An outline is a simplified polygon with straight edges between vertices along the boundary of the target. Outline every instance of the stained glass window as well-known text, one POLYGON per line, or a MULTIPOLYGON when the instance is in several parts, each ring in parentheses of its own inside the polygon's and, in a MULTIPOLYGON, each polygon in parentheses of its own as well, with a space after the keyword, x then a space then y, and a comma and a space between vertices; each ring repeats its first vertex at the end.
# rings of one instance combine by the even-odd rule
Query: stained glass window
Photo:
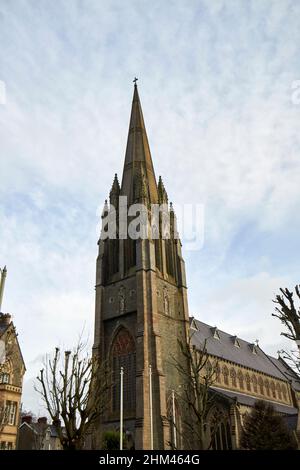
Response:
POLYGON ((113 386, 112 407, 113 411, 118 411, 120 407, 120 371, 122 366, 124 371, 123 380, 123 401, 124 411, 130 411, 135 409, 135 403, 136 371, 136 361, 135 344, 133 339, 129 332, 124 328, 122 328, 117 335, 112 346, 112 358, 113 380, 113 386))

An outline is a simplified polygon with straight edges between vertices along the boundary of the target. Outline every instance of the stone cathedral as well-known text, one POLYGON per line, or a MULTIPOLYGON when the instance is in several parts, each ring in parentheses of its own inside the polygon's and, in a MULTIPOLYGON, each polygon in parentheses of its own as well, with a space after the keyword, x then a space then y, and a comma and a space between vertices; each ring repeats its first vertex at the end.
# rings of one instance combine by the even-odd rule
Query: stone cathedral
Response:
MULTIPOLYGON (((118 382, 120 367, 124 366, 124 428, 133 435, 136 449, 151 449, 151 425, 153 432, 153 448, 160 449, 167 447, 170 440, 170 426, 168 416, 170 412, 171 390, 177 386, 179 379, 174 372, 170 357, 171 353, 180 360, 180 351, 177 338, 185 340, 189 326, 189 320, 186 289, 185 267, 181 252, 181 242, 174 236, 175 215, 170 205, 170 220, 171 234, 167 240, 159 236, 154 239, 122 239, 118 236, 114 239, 100 240, 97 262, 95 332, 94 351, 102 357, 111 361, 115 382, 112 393, 112 406, 105 419, 103 429, 111 429, 119 427, 120 405, 120 394, 118 382), (153 413, 149 408, 149 366, 151 366, 153 413)), ((137 87, 135 83, 124 165, 121 186, 116 175, 109 195, 109 205, 105 204, 104 213, 108 213, 112 204, 119 211, 119 196, 127 196, 128 207, 139 202, 149 208, 149 217, 151 217, 150 204, 168 204, 168 197, 161 178, 157 183, 137 87)))
MULTIPOLYGON (((113 376, 112 394, 109 407, 95 431, 94 447, 101 448, 101 436, 106 430, 120 430, 120 368, 124 369, 123 403, 124 417, 124 430, 130 437, 135 449, 149 449, 190 448, 184 440, 184 429, 175 437, 185 410, 180 410, 178 402, 174 403, 174 391, 179 395, 183 380, 173 362, 185 366, 180 344, 186 344, 189 334, 195 347, 200 350, 205 343, 211 360, 218 359, 218 367, 215 383, 211 388, 218 409, 219 425, 211 443, 212 449, 238 449, 243 422, 243 417, 253 406, 257 399, 262 399, 271 403, 286 420, 287 425, 294 433, 300 443, 300 380, 282 358, 269 357, 257 344, 248 342, 193 318, 189 318, 185 266, 181 251, 181 243, 176 232, 176 217, 161 178, 156 179, 137 86, 135 82, 125 158, 121 185, 116 174, 109 195, 109 202, 105 201, 102 229, 96 268, 95 330, 93 352, 100 360, 109 362, 113 376), (160 216, 155 226, 156 236, 128 238, 121 229, 118 216, 123 208, 119 203, 126 199, 126 210, 133 204, 142 204, 146 209, 146 218, 152 223, 150 205, 162 204, 168 209, 170 234, 166 237, 162 236, 162 221, 160 216), (111 213, 116 215, 116 237, 102 237, 111 213)), ((127 223, 132 218, 128 214, 127 223)))

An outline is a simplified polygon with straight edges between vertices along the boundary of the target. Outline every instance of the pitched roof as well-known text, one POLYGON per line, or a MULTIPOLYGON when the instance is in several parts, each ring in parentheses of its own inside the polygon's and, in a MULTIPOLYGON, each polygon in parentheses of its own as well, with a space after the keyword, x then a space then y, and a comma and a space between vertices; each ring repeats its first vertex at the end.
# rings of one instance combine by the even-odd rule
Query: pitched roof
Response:
MULTIPOLYGON (((23 422, 20 427, 24 425, 25 424, 32 429, 35 433, 39 435, 43 435, 44 433, 49 431, 50 433, 50 437, 57 438, 58 438, 58 434, 56 426, 52 424, 41 425, 40 423, 36 422, 29 424, 25 422, 23 422)), ((63 426, 62 431, 64 433, 65 433, 65 429, 63 426)))
POLYGON ((289 382, 291 382, 292 386, 295 390, 300 391, 300 378, 297 374, 281 357, 277 359, 271 356, 267 356, 271 361, 284 375, 289 382))
MULTIPOLYGON (((231 399, 236 399, 237 403, 247 406, 253 407, 258 398, 237 392, 223 389, 219 389, 218 387, 211 387, 214 391, 227 397, 231 399)), ((264 401, 271 404, 277 412, 287 415, 293 415, 298 413, 298 409, 291 406, 284 405, 270 400, 263 399, 264 401)))
POLYGON ((286 381, 286 377, 280 368, 278 368, 262 350, 261 348, 250 343, 200 321, 192 317, 190 321, 193 326, 192 329, 191 340, 193 345, 200 349, 203 347, 205 339, 208 353, 216 357, 224 359, 251 369, 259 371, 282 380, 286 381))

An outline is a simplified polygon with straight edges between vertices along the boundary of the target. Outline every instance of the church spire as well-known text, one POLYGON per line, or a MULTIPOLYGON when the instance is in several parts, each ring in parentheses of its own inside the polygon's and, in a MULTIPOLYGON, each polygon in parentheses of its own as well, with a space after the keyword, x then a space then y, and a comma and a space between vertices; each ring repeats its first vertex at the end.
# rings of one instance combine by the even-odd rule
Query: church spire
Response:
POLYGON ((158 193, 154 170, 142 110, 137 86, 135 81, 129 128, 122 181, 121 190, 121 195, 127 195, 129 204, 146 200, 151 203, 158 203, 158 193))

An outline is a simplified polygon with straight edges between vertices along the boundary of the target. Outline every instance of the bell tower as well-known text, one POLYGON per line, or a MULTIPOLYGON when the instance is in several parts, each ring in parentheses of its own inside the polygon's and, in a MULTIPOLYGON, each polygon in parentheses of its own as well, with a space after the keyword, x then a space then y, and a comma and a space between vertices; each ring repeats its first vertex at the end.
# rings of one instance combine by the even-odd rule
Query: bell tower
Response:
MULTIPOLYGON (((137 86, 135 81, 126 151, 121 186, 115 174, 109 197, 109 202, 105 201, 102 217, 103 222, 96 268, 95 332, 93 352, 103 360, 107 360, 113 372, 111 404, 97 431, 97 441, 100 442, 102 431, 120 428, 120 368, 124 369, 124 431, 132 437, 135 449, 168 449, 172 444, 172 410, 171 401, 172 391, 181 386, 181 379, 173 362, 182 360, 178 340, 186 342, 189 326, 185 266, 181 251, 181 243, 176 232, 176 217, 172 206, 168 201, 168 195, 160 176, 157 184, 147 135, 137 86), (147 236, 141 236, 141 222, 138 226, 137 235, 131 237, 129 228, 134 216, 132 208, 135 203, 144 208, 143 215, 147 225, 147 236), (115 236, 104 236, 109 222, 115 227, 115 236), (154 218, 153 207, 164 208, 154 218), (165 225, 164 216, 170 221, 165 225), (152 409, 149 403, 152 394, 152 409), (124 227, 124 219, 128 227, 124 227)), ((179 411, 176 420, 180 420, 179 411)))

